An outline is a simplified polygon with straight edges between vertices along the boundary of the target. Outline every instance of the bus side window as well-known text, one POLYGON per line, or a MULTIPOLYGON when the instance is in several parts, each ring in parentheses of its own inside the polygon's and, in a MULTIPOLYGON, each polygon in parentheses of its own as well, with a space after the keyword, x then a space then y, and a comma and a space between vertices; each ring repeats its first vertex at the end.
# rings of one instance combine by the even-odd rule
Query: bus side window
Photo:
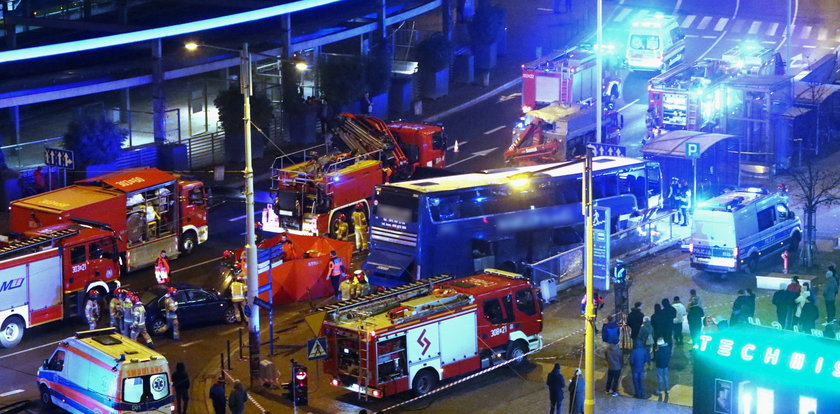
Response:
POLYGON ((646 171, 648 187, 648 197, 656 196, 661 194, 661 176, 660 169, 658 165, 648 165, 646 171))

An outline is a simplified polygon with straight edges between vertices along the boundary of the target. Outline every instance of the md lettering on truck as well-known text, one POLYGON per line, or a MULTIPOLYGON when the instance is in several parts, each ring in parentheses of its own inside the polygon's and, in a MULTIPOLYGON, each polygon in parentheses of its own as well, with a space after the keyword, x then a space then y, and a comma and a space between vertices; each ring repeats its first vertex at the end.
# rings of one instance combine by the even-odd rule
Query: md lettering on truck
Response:
POLYGON ((16 278, 9 280, 3 281, 0 285, 0 292, 8 291, 13 289, 20 288, 24 283, 24 278, 16 278))

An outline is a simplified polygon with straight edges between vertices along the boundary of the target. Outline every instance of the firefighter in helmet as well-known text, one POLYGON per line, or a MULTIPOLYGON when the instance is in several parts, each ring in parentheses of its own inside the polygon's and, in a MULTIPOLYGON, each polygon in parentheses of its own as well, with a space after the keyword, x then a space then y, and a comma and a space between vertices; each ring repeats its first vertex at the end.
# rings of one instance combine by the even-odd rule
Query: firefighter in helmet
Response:
POLYGON ((155 270, 155 274, 156 280, 158 284, 164 284, 169 282, 170 268, 167 257, 166 253, 163 249, 156 261, 155 270))
POLYGON ((98 291, 94 289, 89 292, 88 298, 85 305, 85 315, 89 325, 89 329, 92 330, 96 329, 97 323, 99 319, 100 315, 100 307, 98 299, 98 291))
POLYGON ((341 300, 349 300, 354 299, 355 287, 356 283, 356 279, 354 274, 350 274, 342 281, 339 288, 341 296, 341 300))
POLYGON ((164 296, 164 308, 166 316, 168 330, 171 332, 173 340, 177 341, 180 340, 178 314, 177 316, 178 304, 174 297, 174 295, 177 290, 173 287, 170 287, 164 296))
POLYGON ((133 293, 129 291, 124 291, 122 302, 122 334, 130 337, 133 323, 133 293))
POLYGON ((360 269, 354 272, 355 280, 355 288, 354 297, 356 298, 364 296, 370 293, 370 285, 367 279, 366 273, 360 269))
POLYGON ((243 319, 248 323, 248 318, 245 313, 246 299, 246 286, 241 276, 237 276, 232 282, 230 286, 231 292, 231 299, 235 308, 237 322, 241 323, 243 319))
POLYGON ((133 295, 133 319, 131 336, 133 340, 137 341, 141 337, 144 339, 148 347, 154 349, 154 344, 146 328, 146 323, 145 308, 138 296, 133 295))
POLYGON ((330 253, 330 259, 328 265, 327 279, 330 280, 334 293, 336 299, 340 299, 340 285, 342 276, 345 274, 345 268, 342 259, 338 257, 336 251, 332 250, 330 253))
POLYGON ((285 231, 280 234, 280 243, 282 248, 283 254, 283 260, 286 261, 295 259, 298 257, 296 249, 293 242, 288 238, 288 235, 285 231))
POLYGON ((113 291, 113 296, 109 302, 109 306, 110 326, 116 328, 119 333, 122 329, 122 310, 123 288, 118 288, 113 291))
POLYGON ((364 205, 360 202, 356 204, 355 209, 351 216, 354 228, 356 249, 361 251, 368 250, 368 242, 367 238, 368 228, 367 218, 364 211, 364 205))
POLYGON ((346 215, 342 213, 343 214, 339 214, 335 222, 335 236, 336 240, 342 241, 346 241, 348 234, 349 230, 349 226, 347 222, 346 215))

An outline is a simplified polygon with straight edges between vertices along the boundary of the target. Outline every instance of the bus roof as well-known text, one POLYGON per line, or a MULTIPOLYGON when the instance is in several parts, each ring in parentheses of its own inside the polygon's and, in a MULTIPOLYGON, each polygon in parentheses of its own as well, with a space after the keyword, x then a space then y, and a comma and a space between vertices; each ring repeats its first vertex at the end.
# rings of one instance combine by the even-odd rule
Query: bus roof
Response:
MULTIPOLYGON (((537 165, 497 169, 428 179, 417 180, 388 184, 382 187, 400 188, 414 191, 420 193, 431 193, 461 189, 503 184, 512 177, 522 174, 532 174, 537 173, 554 177, 582 175, 583 161, 571 161, 569 162, 537 165)), ((638 165, 643 165, 645 161, 631 158, 602 156, 593 158, 593 163, 595 171, 638 165)))

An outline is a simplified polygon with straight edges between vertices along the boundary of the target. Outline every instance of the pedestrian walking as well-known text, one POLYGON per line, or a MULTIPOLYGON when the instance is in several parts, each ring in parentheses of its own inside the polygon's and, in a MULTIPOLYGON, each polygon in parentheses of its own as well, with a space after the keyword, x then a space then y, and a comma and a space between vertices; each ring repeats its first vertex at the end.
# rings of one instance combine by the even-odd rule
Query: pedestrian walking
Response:
POLYGON ((177 312, 178 310, 178 303, 175 299, 174 296, 177 290, 173 287, 170 287, 165 295, 163 304, 166 318, 168 331, 171 333, 173 340, 178 341, 180 340, 179 325, 179 321, 177 312))
POLYGON ((781 325, 783 329, 792 329, 793 320, 793 316, 796 306, 795 301, 799 294, 787 289, 784 283, 782 283, 779 290, 775 292, 772 298, 772 303, 776 308, 777 321, 781 325))
POLYGON ((687 318, 692 344, 697 344, 699 340, 699 336, 702 330, 702 323, 705 313, 699 301, 692 301, 690 298, 689 307, 687 313, 687 318))
POLYGON ((330 253, 330 259, 328 265, 327 279, 330 280, 336 300, 341 298, 340 289, 341 278, 345 275, 345 268, 342 259, 338 257, 336 251, 332 250, 330 253))
POLYGON ((570 380, 569 389, 570 399, 569 410, 570 414, 583 414, 583 410, 585 395, 585 381, 580 369, 576 369, 574 377, 570 380))
POLYGON ((838 291, 838 281, 834 274, 834 265, 830 265, 826 275, 823 292, 823 296, 825 304, 826 314, 826 322, 830 323, 835 320, 836 312, 836 298, 838 291))
POLYGON ((639 332, 641 328, 644 321, 645 316, 641 309, 642 307, 642 302, 635 302, 633 309, 630 312, 627 319, 627 324, 631 330, 631 335, 634 341, 638 338, 639 332))
POLYGON ((661 302, 662 307, 662 311, 666 317, 665 317, 668 321, 665 333, 663 337, 667 343, 672 344, 674 332, 673 331, 673 321, 676 317, 676 310, 671 304, 669 298, 663 298, 661 302))
POLYGON ((689 300, 688 307, 694 306, 698 306, 702 307, 703 306, 702 299, 697 293, 696 289, 690 289, 690 295, 689 300))
POLYGON ((671 356, 671 348, 666 341, 660 338, 657 342, 654 357, 657 370, 658 388, 658 394, 668 396, 670 388, 669 381, 669 368, 671 356))
POLYGON ((673 326, 672 330, 674 338, 675 345, 683 345, 683 326, 687 315, 687 311, 684 305, 680 302, 680 298, 678 296, 674 296, 672 306, 675 310, 676 317, 673 320, 673 326))
POLYGON ((364 205, 361 203, 357 203, 354 211, 351 216, 353 223, 355 238, 355 246, 357 250, 362 251, 368 250, 368 245, 367 234, 368 226, 367 217, 364 211, 364 205))
POLYGON ((610 343, 605 352, 605 356, 608 367, 606 387, 605 392, 610 393, 614 396, 619 396, 618 389, 619 381, 624 363, 623 352, 616 344, 610 343))
POLYGON ((788 285, 786 289, 797 294, 801 293, 801 284, 800 284, 798 276, 793 276, 791 281, 789 285, 788 285))
POLYGON ((649 316, 645 316, 643 320, 643 324, 639 331, 639 334, 636 340, 636 342, 647 348, 648 347, 653 344, 654 331, 651 319, 649 316))
POLYGON ((681 221, 680 226, 687 226, 689 221, 688 214, 690 210, 691 206, 692 192, 689 186, 687 181, 683 179, 679 181, 678 201, 679 205, 679 209, 681 221))
POLYGON ((602 327, 602 331, 601 333, 603 342, 610 344, 618 344, 620 339, 620 328, 614 319, 613 315, 607 315, 607 321, 602 327))
POLYGON ((188 413, 190 380, 184 362, 177 362, 175 371, 172 374, 172 381, 175 394, 176 408, 175 414, 186 414, 188 413))
POLYGON ((116 328, 117 332, 122 332, 122 302, 123 290, 120 288, 118 288, 113 291, 113 296, 109 302, 109 306, 110 326, 116 328))
POLYGON ((134 296, 133 318, 131 335, 132 339, 136 341, 141 337, 145 340, 147 347, 154 349, 155 347, 153 341, 146 328, 145 308, 138 296, 134 296))
POLYGON ((819 317, 819 312, 817 307, 814 301, 809 298, 806 303, 803 305, 801 315, 801 332, 811 334, 812 330, 816 328, 816 322, 819 317))
POLYGON ((100 308, 98 298, 98 291, 94 289, 89 292, 84 311, 85 311, 85 316, 90 330, 96 329, 98 321, 100 317, 100 308))
POLYGON ((239 380, 235 380, 233 385, 233 389, 229 396, 228 401, 228 406, 231 410, 231 414, 243 414, 248 397, 247 392, 242 384, 239 380))
POLYGON ((644 372, 647 364, 650 362, 651 358, 648 349, 641 340, 637 340, 636 345, 631 352, 630 358, 630 362, 632 374, 632 378, 634 389, 634 397, 643 399, 647 397, 644 390, 644 372))
POLYGON ((245 312, 245 308, 247 304, 246 297, 246 286, 241 276, 237 276, 230 285, 231 291, 231 299, 235 310, 237 323, 240 323, 244 320, 246 324, 249 323, 248 318, 245 312))
POLYGON ((679 206, 677 198, 679 191, 679 179, 676 177, 671 177, 671 182, 668 189, 667 199, 668 205, 666 208, 672 209, 678 211, 672 217, 672 223, 679 224, 680 220, 679 213, 679 206))
POLYGON ((552 371, 547 376, 546 384, 549 389, 550 409, 549 414, 561 414, 561 408, 564 397, 565 379, 561 372, 559 363, 555 363, 552 371))
POLYGON ((811 300, 810 287, 808 283, 804 283, 798 297, 795 300, 796 305, 796 309, 794 315, 794 324, 798 326, 801 322, 800 320, 803 307, 807 303, 811 300))
POLYGON ((209 397, 212 402, 212 405, 214 410, 214 414, 226 414, 226 409, 227 401, 225 387, 225 383, 226 383, 224 375, 221 375, 211 387, 209 391, 209 397))
POLYGON ((163 249, 159 255, 156 261, 155 270, 156 283, 160 284, 165 284, 169 282, 170 268, 167 257, 166 253, 163 249))

